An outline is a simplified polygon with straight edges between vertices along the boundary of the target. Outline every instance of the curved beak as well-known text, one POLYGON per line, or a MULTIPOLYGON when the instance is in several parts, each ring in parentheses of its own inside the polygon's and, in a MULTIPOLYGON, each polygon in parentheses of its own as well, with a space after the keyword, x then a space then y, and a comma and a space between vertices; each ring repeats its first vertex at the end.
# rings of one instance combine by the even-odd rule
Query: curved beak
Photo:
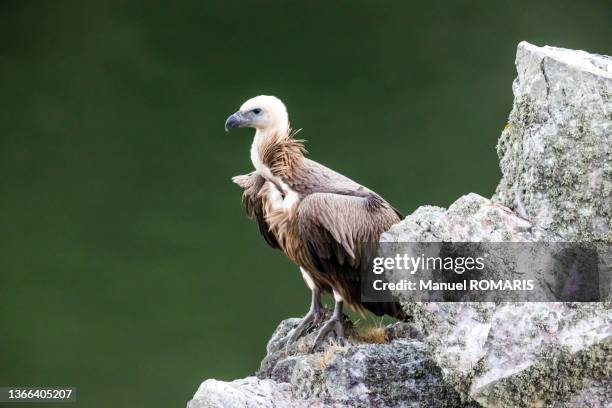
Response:
POLYGON ((248 125, 248 121, 244 114, 240 111, 237 111, 237 112, 233 114, 228 117, 225 123, 225 129, 227 133, 230 129, 246 127, 248 125))

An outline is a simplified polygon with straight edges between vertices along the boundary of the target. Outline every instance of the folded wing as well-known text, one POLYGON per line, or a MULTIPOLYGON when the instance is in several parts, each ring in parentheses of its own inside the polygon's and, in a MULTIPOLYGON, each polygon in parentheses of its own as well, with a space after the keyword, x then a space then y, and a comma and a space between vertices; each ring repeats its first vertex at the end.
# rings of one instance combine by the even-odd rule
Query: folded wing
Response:
POLYGON ((362 277, 377 254, 379 236, 392 225, 399 221, 399 217, 391 206, 374 193, 359 196, 331 193, 315 193, 304 198, 298 207, 298 221, 300 237, 306 246, 311 263, 320 274, 320 278, 329 282, 353 308, 362 311, 363 307, 373 310, 366 305, 361 305, 360 298, 362 277))

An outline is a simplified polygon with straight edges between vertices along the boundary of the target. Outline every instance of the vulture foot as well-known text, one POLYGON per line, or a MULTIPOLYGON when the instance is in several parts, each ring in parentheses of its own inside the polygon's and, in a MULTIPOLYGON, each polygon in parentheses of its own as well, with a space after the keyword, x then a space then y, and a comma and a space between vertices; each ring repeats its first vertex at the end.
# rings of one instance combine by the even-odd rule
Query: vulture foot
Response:
POLYGON ((317 335, 313 343, 311 348, 311 352, 318 348, 327 338, 329 334, 333 334, 338 341, 343 342, 345 337, 342 317, 333 316, 322 326, 317 335))
POLYGON ((286 347, 290 347, 290 345, 294 343, 301 337, 312 327, 317 325, 321 320, 325 313, 320 308, 315 310, 310 310, 302 319, 298 325, 293 331, 286 343, 286 347))
POLYGON ((309 311, 302 319, 288 339, 286 345, 287 348, 302 336, 314 325, 319 323, 324 315, 324 311, 322 307, 320 291, 317 287, 311 289, 312 293, 311 304, 309 311))

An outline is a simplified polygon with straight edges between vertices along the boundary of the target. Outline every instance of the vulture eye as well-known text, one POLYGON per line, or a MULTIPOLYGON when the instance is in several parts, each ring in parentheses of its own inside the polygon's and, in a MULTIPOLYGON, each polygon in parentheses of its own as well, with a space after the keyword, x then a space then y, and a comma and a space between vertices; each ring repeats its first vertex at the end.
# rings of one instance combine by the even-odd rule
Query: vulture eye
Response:
POLYGON ((261 109, 257 108, 255 109, 253 109, 252 112, 257 115, 259 115, 262 111, 261 109))

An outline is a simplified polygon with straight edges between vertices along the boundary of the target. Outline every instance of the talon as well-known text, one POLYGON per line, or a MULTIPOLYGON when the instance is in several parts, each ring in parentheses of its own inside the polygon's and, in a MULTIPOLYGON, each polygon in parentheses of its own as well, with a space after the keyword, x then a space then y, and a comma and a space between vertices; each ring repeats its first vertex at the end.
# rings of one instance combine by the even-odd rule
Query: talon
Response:
POLYGON ((319 331, 311 347, 310 351, 313 352, 327 337, 331 333, 333 333, 336 339, 340 342, 344 342, 345 337, 344 334, 344 329, 342 319, 335 316, 327 321, 319 331))
POLYGON ((293 331, 287 340, 286 347, 288 347, 296 341, 306 333, 309 329, 317 324, 321 317, 321 313, 308 312, 303 318, 298 325, 293 331))

